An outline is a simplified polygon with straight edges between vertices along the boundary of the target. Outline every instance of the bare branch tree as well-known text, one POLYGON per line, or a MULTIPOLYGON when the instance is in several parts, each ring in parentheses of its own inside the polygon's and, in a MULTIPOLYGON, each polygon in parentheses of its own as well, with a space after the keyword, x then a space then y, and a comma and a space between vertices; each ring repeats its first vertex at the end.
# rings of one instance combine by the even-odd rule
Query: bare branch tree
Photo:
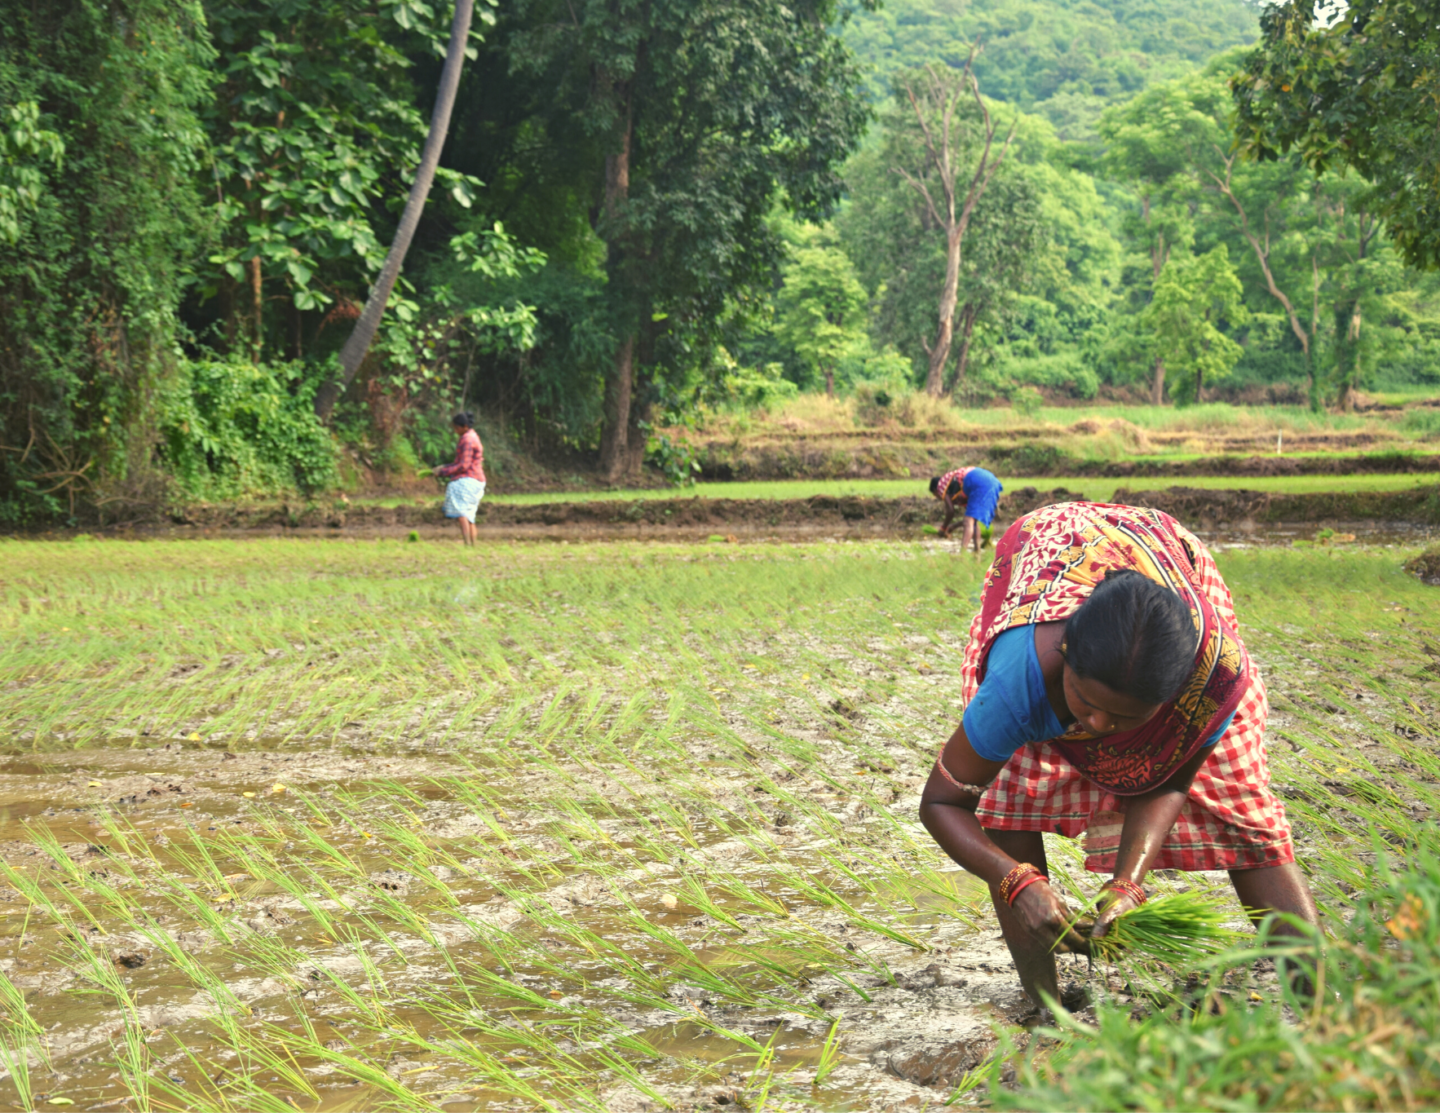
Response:
POLYGON ((963 241, 976 205, 1005 160, 1015 134, 1018 113, 998 153, 991 157, 997 130, 973 72, 973 63, 981 44, 973 45, 959 80, 950 87, 931 65, 924 68, 926 80, 918 93, 912 83, 903 86, 919 124, 925 152, 924 166, 916 172, 898 166, 893 168, 918 194, 930 219, 946 236, 946 271, 939 300, 937 336, 933 345, 921 339, 929 359, 925 392, 937 398, 942 392, 944 372, 954 339, 954 322, 963 241), (956 159, 964 155, 965 130, 956 113, 967 92, 973 97, 982 122, 983 144, 962 199, 956 159), (926 179, 932 173, 940 198, 938 203, 926 179))

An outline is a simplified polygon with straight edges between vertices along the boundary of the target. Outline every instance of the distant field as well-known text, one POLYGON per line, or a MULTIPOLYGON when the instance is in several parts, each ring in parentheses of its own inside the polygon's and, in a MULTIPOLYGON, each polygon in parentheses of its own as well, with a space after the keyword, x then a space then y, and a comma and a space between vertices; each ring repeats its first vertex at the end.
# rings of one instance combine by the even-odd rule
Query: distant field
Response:
MULTIPOLYGON (((1096 501, 1106 501, 1121 487, 1137 490, 1182 486, 1206 489, 1240 489, 1282 493, 1343 492, 1366 491, 1391 492, 1440 483, 1440 472, 1403 475, 1368 475, 1344 476, 1135 478, 1125 479, 1082 477, 1000 478, 1009 491, 1031 486, 1044 490, 1064 488, 1096 501)), ((801 499, 819 495, 835 497, 860 496, 891 498, 928 495, 927 479, 876 480, 801 480, 713 483, 702 483, 690 488, 487 495, 486 502, 523 505, 615 499, 713 498, 736 499, 801 499)))

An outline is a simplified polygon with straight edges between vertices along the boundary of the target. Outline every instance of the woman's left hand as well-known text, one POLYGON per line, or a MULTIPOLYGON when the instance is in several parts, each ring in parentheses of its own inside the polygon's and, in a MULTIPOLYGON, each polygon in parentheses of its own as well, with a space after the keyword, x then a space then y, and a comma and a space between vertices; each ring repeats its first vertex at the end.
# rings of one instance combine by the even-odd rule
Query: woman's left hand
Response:
POLYGON ((1133 897, 1120 891, 1107 889, 1102 895, 1097 916, 1090 934, 1090 939, 1101 939, 1106 936, 1116 920, 1125 913, 1139 907, 1139 902, 1133 897))

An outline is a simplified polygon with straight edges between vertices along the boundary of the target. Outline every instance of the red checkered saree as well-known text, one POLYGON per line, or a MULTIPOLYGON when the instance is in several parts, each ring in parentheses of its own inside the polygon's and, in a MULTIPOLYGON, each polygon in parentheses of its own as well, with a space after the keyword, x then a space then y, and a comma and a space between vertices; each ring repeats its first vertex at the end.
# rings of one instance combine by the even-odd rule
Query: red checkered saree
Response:
MULTIPOLYGON (((1211 672, 1208 697, 1192 694, 1188 724, 1168 705, 1150 722, 1184 737, 1167 746, 1142 737, 1140 749, 1153 779, 1122 768, 1112 735, 1105 740, 1111 752, 1096 766, 1088 764, 1084 736, 1073 730, 1061 739, 1026 745, 1014 754, 983 795, 976 813, 987 829, 1052 831, 1073 838, 1085 833, 1086 868, 1097 873, 1114 871, 1127 797, 1159 785, 1199 747, 1233 706, 1234 718, 1193 780, 1188 799, 1152 867, 1191 870, 1256 868, 1295 860, 1284 808, 1271 790, 1262 737, 1269 706, 1263 681, 1233 632, 1237 625, 1231 597, 1209 553, 1195 537, 1167 515, 1148 509, 1072 502, 1042 508, 1012 524, 997 551, 961 665, 962 699, 967 705, 981 682, 988 647, 998 634, 1019 624, 1067 619, 1111 567, 1133 567, 1155 579, 1158 565, 1164 564, 1167 579, 1179 572, 1197 603, 1234 643, 1217 651, 1222 658, 1236 651, 1233 679, 1211 672), (1150 552, 1136 552, 1137 541, 1150 552)), ((1197 656, 1197 675, 1208 659, 1203 643, 1197 656)))

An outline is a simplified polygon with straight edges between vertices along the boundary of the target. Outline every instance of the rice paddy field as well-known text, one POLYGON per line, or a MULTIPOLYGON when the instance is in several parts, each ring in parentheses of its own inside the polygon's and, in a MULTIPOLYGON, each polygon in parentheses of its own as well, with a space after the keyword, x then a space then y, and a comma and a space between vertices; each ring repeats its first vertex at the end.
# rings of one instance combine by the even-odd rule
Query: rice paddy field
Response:
MULTIPOLYGON (((1153 985, 1208 985, 1218 1033, 1132 1012, 1150 998, 1133 971, 1061 957, 1067 1000, 1113 1002, 1069 1032, 1037 1034, 981 885, 947 861, 916 822, 920 787, 959 714, 957 670, 984 565, 944 542, 495 544, 464 552, 455 541, 259 540, 0 542, 0 1107, 19 1109, 404 1110, 912 1109, 989 1102, 1016 1109, 1115 1107, 1103 1081, 1148 1070, 1134 1107, 1423 1108, 1436 1104, 1434 921, 1440 914, 1440 869, 1414 848, 1440 805, 1440 594, 1400 568, 1417 549, 1377 544, 1322 548, 1217 545, 1217 558, 1271 692, 1270 760, 1325 920, 1339 954, 1380 956, 1411 1011, 1359 998, 1351 981, 1299 1014, 1254 952, 1227 972, 1154 970, 1153 985), (1035 1054, 1072 1059, 1092 1090, 1077 1091, 1035 1054), (1319 1070, 1314 1047, 1344 1046, 1351 1067, 1319 1070), (1306 1078, 1305 1087, 1254 1089, 1255 1071, 1306 1078), (1250 1069, 1216 1070, 1216 1046, 1250 1056, 1250 1069), (1429 867, 1431 885, 1394 877, 1429 867)), ((1096 891, 1073 846, 1055 839, 1050 860, 1078 897, 1096 891)), ((1159 889, 1183 893, 1224 877, 1158 876, 1159 889)))

